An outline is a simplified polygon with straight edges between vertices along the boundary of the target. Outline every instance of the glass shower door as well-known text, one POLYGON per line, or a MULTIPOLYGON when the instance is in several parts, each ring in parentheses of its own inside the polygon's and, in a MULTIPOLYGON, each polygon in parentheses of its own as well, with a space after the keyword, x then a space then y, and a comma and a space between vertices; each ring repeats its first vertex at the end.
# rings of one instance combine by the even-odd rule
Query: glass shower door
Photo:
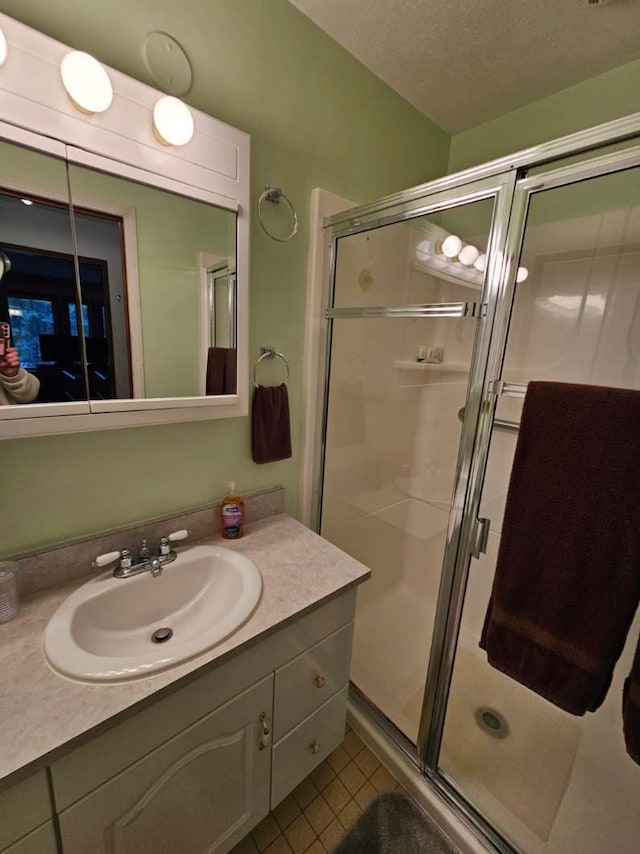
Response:
POLYGON ((337 241, 327 408, 321 534, 371 568, 373 578, 358 591, 351 681, 414 745, 417 741, 444 555, 458 536, 458 511, 452 513, 462 426, 460 414, 466 404, 475 336, 486 321, 481 302, 495 194, 492 189, 483 200, 339 237, 337 241))
POLYGON ((515 207, 527 212, 520 264, 528 273, 516 285, 502 374, 503 385, 496 411, 479 515, 492 519, 487 554, 470 568, 439 762, 439 772, 515 847, 530 854, 580 852, 584 854, 637 851, 640 844, 640 768, 625 751, 621 712, 623 679, 629 672, 640 634, 640 613, 635 617, 604 705, 594 713, 575 718, 490 666, 478 644, 493 580, 524 389, 528 380, 553 380, 640 389, 640 164, 640 151, 577 166, 565 167, 519 182, 515 207))

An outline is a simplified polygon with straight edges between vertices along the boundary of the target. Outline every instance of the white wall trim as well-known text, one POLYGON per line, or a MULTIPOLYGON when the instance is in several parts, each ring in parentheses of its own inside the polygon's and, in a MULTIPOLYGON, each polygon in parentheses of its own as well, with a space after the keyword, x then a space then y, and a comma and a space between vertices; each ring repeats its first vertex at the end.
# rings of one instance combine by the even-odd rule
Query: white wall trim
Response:
POLYGON ((323 408, 325 376, 327 323, 325 316, 330 292, 328 242, 323 226, 324 218, 353 207, 356 203, 319 188, 314 188, 311 193, 310 208, 310 232, 307 265, 307 291, 303 353, 303 399, 301 445, 300 500, 300 521, 309 526, 313 526, 314 488, 314 476, 322 437, 320 420, 323 408))

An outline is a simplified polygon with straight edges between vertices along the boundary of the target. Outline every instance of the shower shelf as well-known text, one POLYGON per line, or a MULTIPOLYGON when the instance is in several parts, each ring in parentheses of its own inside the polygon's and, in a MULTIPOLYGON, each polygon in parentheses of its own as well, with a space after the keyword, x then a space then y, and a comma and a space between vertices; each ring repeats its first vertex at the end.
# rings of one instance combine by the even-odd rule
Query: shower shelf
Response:
POLYGON ((430 362, 420 362, 408 360, 393 361, 393 366, 396 370, 419 371, 427 371, 440 370, 444 372, 465 373, 469 373, 469 365, 464 363, 452 362, 442 362, 438 363, 430 362))

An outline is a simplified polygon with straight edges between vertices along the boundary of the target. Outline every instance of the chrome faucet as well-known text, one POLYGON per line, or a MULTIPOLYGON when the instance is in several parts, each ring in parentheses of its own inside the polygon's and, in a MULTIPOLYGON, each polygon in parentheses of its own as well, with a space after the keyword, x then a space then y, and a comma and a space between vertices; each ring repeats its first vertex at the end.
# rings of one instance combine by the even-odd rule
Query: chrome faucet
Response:
POLYGON ((186 539, 190 532, 184 529, 172 533, 162 538, 160 542, 158 555, 153 557, 145 539, 143 539, 136 564, 134 563, 131 553, 128 549, 106 553, 98 556, 91 564, 95 567, 102 567, 118 559, 118 565, 113 572, 114 578, 128 578, 149 571, 154 578, 160 576, 165 566, 176 560, 177 554, 171 547, 171 543, 186 539))

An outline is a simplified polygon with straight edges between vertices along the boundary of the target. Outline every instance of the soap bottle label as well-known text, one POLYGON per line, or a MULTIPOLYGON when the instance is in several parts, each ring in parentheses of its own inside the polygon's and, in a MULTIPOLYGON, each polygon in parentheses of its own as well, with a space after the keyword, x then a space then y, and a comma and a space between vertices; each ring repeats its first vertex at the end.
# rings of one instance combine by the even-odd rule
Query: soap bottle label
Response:
POLYGON ((243 515, 241 507, 236 503, 227 503, 222 510, 222 517, 224 533, 225 537, 231 539, 240 537, 243 515))

